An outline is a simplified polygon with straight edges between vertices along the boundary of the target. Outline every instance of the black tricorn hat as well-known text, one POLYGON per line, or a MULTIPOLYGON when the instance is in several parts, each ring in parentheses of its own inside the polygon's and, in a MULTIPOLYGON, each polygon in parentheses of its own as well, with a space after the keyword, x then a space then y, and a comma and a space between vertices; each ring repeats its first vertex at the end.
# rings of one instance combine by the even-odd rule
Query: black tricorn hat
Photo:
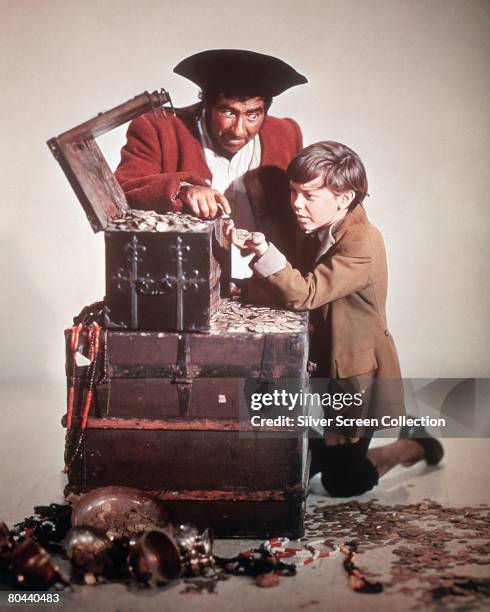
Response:
POLYGON ((285 62, 275 57, 247 50, 231 49, 216 49, 197 53, 183 60, 174 68, 174 72, 189 79, 200 87, 202 91, 211 91, 230 95, 243 96, 277 96, 289 88, 301 84, 307 83, 307 79, 285 62))

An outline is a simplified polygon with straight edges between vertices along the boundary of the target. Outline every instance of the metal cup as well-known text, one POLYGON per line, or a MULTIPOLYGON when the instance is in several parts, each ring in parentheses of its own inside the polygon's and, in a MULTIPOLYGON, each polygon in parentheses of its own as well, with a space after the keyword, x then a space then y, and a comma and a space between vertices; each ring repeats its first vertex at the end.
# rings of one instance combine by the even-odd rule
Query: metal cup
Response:
POLYGON ((32 539, 27 538, 13 549, 11 567, 17 579, 20 583, 35 587, 45 588, 56 582, 64 582, 59 573, 59 568, 53 564, 51 558, 45 549, 32 539))
POLYGON ((130 553, 128 560, 129 568, 131 572, 138 580, 155 585, 161 583, 169 582, 178 578, 184 573, 184 567, 179 548, 176 542, 170 534, 164 530, 153 530, 145 533, 138 539, 130 553))
POLYGON ((91 574, 98 576, 102 575, 108 568, 111 562, 109 556, 111 545, 110 541, 103 532, 87 527, 74 527, 68 531, 64 539, 63 544, 67 557, 72 563, 78 573, 91 574))

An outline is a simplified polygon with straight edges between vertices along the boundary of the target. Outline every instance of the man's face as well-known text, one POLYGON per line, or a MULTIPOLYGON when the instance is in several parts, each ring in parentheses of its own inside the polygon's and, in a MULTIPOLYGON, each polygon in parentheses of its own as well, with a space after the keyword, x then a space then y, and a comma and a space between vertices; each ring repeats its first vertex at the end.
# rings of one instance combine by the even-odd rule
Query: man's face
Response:
POLYGON ((243 101, 221 96, 208 112, 208 127, 212 139, 215 145, 226 157, 230 158, 256 136, 260 130, 266 115, 264 99, 260 97, 254 97, 243 101))
POLYGON ((354 196, 353 192, 337 195, 324 186, 324 181, 322 177, 318 177, 308 182, 301 184, 290 181, 291 201, 291 205, 296 216, 297 222, 301 229, 308 232, 330 225, 344 216, 348 206, 354 196))

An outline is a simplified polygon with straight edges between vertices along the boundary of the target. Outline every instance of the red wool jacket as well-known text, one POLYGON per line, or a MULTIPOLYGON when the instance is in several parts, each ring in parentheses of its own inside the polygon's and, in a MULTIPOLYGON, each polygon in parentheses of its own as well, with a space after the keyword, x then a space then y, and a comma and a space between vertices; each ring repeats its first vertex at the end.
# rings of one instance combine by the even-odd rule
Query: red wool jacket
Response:
MULTIPOLYGON (((137 209, 155 210, 161 212, 182 210, 182 203, 177 195, 181 181, 204 186, 213 177, 206 163, 199 137, 196 119, 203 107, 200 103, 187 108, 177 109, 175 117, 168 113, 166 118, 148 113, 136 119, 129 125, 126 144, 121 151, 121 161, 115 173, 131 207, 137 209)), ((259 229, 270 239, 287 251, 294 239, 295 223, 289 204, 289 190, 285 171, 290 161, 302 149, 302 136, 298 124, 291 119, 280 119, 267 115, 260 132, 261 150, 261 165, 246 174, 244 180, 259 229)))

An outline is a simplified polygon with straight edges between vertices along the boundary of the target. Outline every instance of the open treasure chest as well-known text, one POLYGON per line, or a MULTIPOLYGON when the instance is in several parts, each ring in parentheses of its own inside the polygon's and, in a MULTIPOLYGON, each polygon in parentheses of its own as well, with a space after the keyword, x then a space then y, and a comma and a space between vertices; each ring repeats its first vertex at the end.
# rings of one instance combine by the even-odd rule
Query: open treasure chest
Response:
MULTIPOLYGON (((211 527, 219 537, 301 536, 308 479, 307 436, 303 428, 259 427, 252 426, 250 396, 274 386, 277 381, 290 380, 298 390, 305 383, 308 342, 307 314, 245 304, 225 296, 228 285, 221 272, 230 264, 220 220, 207 222, 185 215, 130 211, 123 193, 95 142, 95 136, 153 108, 168 99, 164 94, 144 94, 48 142, 84 208, 94 230, 106 230, 106 295, 104 301, 83 310, 66 333, 67 412, 62 421, 67 429, 65 459, 68 483, 64 494, 78 494, 106 485, 125 485, 148 491, 164 500, 174 521, 194 523, 199 528, 211 527)), ((264 417, 278 415, 274 407, 259 412, 264 417)))
POLYGON ((96 141, 97 137, 146 112, 159 113, 165 121, 166 114, 173 111, 163 106, 171 100, 165 90, 159 92, 145 93, 70 130, 48 141, 48 146, 61 166, 84 209, 93 231, 105 231, 106 275, 105 326, 112 329, 149 330, 172 329, 179 330, 204 331, 209 329, 211 317, 219 305, 221 266, 229 270, 230 252, 225 249, 220 223, 204 221, 188 215, 170 214, 162 216, 150 211, 135 211, 129 208, 125 195, 105 159, 96 141))

